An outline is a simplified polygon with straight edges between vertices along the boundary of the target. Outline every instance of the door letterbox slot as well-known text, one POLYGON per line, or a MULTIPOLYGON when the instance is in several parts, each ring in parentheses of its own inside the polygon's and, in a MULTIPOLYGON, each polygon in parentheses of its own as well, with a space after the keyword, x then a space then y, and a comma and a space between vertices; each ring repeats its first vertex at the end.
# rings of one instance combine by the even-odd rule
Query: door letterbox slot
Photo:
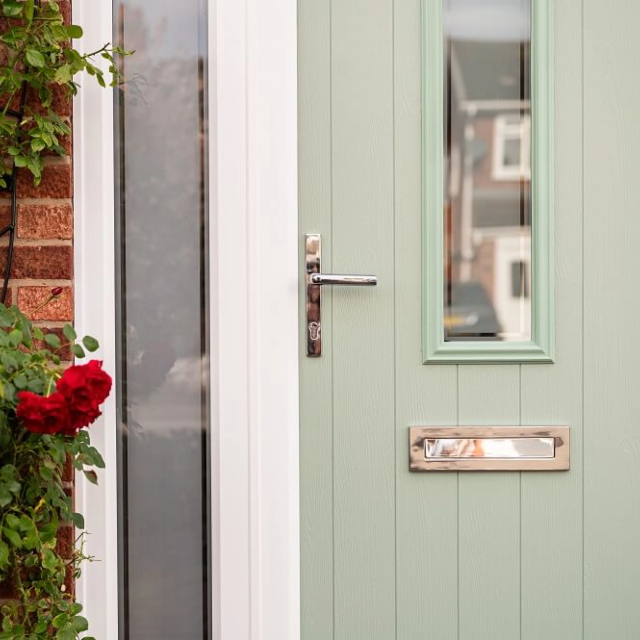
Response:
POLYGON ((569 448, 570 444, 569 427, 539 427, 505 427, 494 426, 488 427, 410 427, 410 470, 415 472, 434 471, 523 471, 568 470, 570 465, 569 448))

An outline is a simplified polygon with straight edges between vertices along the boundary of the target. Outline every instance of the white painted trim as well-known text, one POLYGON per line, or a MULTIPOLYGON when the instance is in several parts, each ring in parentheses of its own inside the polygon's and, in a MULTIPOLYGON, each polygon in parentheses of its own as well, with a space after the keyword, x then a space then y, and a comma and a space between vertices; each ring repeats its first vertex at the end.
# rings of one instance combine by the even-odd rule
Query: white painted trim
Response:
MULTIPOLYGON (((214 640, 300 640, 298 412, 298 360, 297 99, 297 21, 295 0, 210 0, 210 84, 210 121, 217 140, 212 139, 210 170, 211 181, 212 401, 212 467, 218 471, 213 490, 214 597, 214 640)), ((115 371, 113 120, 111 93, 85 81, 74 111, 76 314, 77 329, 100 337, 106 369, 115 371)), ((114 397, 106 407, 104 420, 92 430, 92 438, 105 455, 107 468, 97 488, 78 481, 78 500, 91 532, 89 551, 102 561, 87 566, 79 590, 95 637, 117 639, 117 547, 116 418, 114 397)), ((74 3, 74 17, 85 29, 84 48, 96 48, 112 39, 111 0, 74 3)))
POLYGON ((298 319, 297 138, 297 21, 295 0, 218 0, 216 14, 216 65, 211 71, 217 81, 217 97, 211 122, 217 122, 217 156, 211 161, 212 183, 217 185, 217 224, 211 226, 212 268, 211 280, 216 296, 217 325, 212 336, 213 360, 218 362, 217 408, 218 448, 214 450, 220 465, 220 604, 221 640, 296 640, 300 639, 298 411, 298 319))
MULTIPOLYGON (((102 90, 90 77, 81 80, 82 88, 74 102, 73 135, 75 239, 75 324, 80 335, 89 334, 99 339, 101 348, 97 355, 104 360, 104 368, 113 375, 115 368, 114 212, 113 113, 113 96, 111 91, 102 90)), ((104 407, 104 417, 90 429, 92 441, 105 457, 106 470, 99 472, 99 487, 92 486, 82 477, 77 477, 76 498, 79 511, 84 514, 89 534, 85 551, 99 560, 84 566, 84 574, 78 585, 79 601, 84 605, 92 636, 113 640, 118 637, 116 410, 115 392, 104 407)), ((83 51, 95 50, 112 40, 112 17, 111 0, 73 3, 74 20, 84 28, 85 36, 75 44, 83 51)))

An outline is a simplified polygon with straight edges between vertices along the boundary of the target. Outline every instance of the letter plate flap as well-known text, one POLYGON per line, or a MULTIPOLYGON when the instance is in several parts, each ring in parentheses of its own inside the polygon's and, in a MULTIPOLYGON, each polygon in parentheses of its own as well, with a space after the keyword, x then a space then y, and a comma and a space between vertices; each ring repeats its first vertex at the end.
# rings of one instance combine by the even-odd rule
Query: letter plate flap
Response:
POLYGON ((569 452, 569 427, 564 426, 530 427, 414 427, 410 428, 410 471, 495 471, 506 470, 521 471, 568 470, 570 461, 569 452))

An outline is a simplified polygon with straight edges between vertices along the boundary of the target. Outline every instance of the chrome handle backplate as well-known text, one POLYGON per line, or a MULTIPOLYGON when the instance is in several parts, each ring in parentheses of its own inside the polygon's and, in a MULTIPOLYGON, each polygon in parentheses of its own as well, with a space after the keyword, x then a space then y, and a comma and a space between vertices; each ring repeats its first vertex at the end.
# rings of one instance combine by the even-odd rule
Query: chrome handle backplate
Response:
POLYGON ((322 295, 321 291, 323 286, 331 285, 338 286, 377 286, 377 277, 373 275, 355 275, 325 274, 321 272, 322 263, 321 250, 322 241, 320 234, 309 234, 305 236, 306 305, 307 343, 307 357, 320 357, 322 353, 322 312, 321 303, 322 295))

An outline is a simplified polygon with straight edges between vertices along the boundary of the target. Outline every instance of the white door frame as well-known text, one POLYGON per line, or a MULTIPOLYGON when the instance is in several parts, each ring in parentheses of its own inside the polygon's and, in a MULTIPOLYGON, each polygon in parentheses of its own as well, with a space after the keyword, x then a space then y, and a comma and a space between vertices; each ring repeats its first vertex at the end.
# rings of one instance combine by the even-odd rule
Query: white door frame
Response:
MULTIPOLYGON (((297 29, 296 0, 210 0, 210 36, 210 126, 211 252, 211 290, 212 470, 218 474, 212 481, 213 506, 214 640, 300 640, 298 406, 297 62, 297 29)), ((115 372, 115 346, 113 103, 111 94, 85 81, 74 107, 75 256, 75 298, 77 331, 98 336, 106 369, 115 372)), ((92 440, 104 454, 107 466, 96 489, 78 478, 77 506, 85 515, 89 532, 87 551, 101 561, 87 565, 78 590, 94 635, 109 640, 117 639, 118 609, 117 547, 116 407, 113 396, 106 405, 104 419, 91 430, 92 440)), ((88 51, 112 40, 112 0, 74 0, 74 20, 85 28, 85 37, 78 43, 88 51)))

